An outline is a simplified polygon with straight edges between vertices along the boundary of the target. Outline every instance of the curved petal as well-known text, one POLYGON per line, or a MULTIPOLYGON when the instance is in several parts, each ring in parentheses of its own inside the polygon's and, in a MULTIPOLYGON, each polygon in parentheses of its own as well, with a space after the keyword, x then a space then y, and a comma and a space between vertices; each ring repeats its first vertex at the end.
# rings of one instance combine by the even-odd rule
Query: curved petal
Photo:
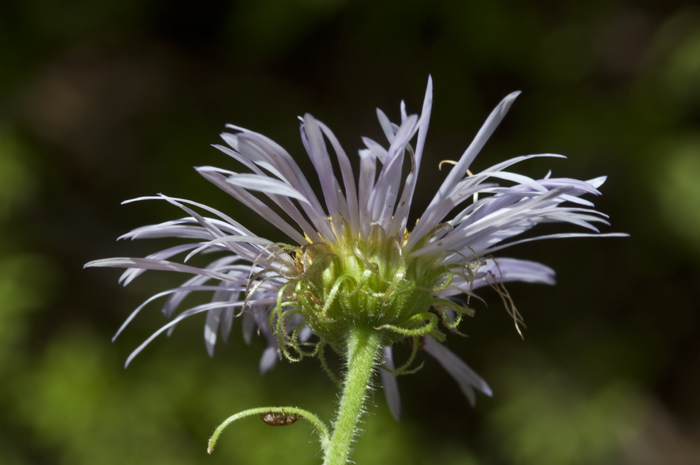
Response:
POLYGON ((424 343, 423 349, 437 360, 449 374, 453 377, 472 406, 476 403, 475 389, 490 397, 492 396, 492 391, 486 382, 473 370, 457 356, 442 345, 434 340, 430 337, 426 337, 424 343))
POLYGON ((401 420, 402 413, 400 393, 398 388, 398 384, 396 378, 389 370, 394 370, 395 368, 393 360, 392 347, 390 346, 385 346, 383 350, 383 355, 382 360, 383 364, 388 370, 384 369, 380 369, 380 377, 381 377, 387 403, 392 414, 397 421, 401 420))

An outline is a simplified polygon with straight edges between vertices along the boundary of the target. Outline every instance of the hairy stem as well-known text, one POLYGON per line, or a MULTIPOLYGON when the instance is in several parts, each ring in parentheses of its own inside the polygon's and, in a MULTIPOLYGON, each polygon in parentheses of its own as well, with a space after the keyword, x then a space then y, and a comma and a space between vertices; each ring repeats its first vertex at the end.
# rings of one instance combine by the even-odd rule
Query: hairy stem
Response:
POLYGON ((345 465, 348 459, 350 448, 357 431, 357 423, 363 411, 363 406, 371 380, 372 375, 378 361, 381 347, 381 331, 373 328, 360 328, 356 327, 350 331, 346 346, 346 353, 347 371, 345 376, 343 392, 329 445, 325 450, 324 465, 345 465))
POLYGON ((314 429, 319 436, 323 450, 328 447, 329 441, 329 434, 326 425, 315 415, 303 409, 292 407, 259 407, 240 412, 228 418, 216 428, 209 441, 207 451, 211 455, 220 435, 232 422, 251 416, 269 413, 275 413, 285 415, 296 415, 301 419, 309 423, 314 429))

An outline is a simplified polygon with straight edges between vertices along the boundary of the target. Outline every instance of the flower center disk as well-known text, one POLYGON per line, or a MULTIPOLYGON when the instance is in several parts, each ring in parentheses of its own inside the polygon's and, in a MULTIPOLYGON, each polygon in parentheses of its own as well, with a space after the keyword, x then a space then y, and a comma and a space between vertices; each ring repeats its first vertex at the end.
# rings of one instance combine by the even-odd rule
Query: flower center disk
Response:
POLYGON ((279 290, 275 325, 279 338, 284 339, 295 315, 300 314, 311 331, 324 341, 333 344, 344 342, 348 327, 359 326, 384 330, 386 342, 394 342, 407 336, 429 333, 434 325, 430 324, 434 317, 425 311, 431 307, 436 289, 444 288, 451 280, 451 274, 446 266, 439 266, 436 257, 405 257, 402 240, 387 236, 381 227, 374 226, 367 238, 356 240, 346 236, 337 242, 316 242, 293 249, 291 253, 294 263, 292 276, 285 276, 289 281, 279 290))

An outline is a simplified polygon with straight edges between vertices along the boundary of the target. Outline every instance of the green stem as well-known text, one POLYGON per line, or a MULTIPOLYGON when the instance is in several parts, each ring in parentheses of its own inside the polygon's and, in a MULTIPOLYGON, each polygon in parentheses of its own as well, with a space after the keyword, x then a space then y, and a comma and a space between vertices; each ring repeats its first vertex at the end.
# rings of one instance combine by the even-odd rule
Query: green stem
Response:
POLYGON ((381 331, 371 328, 356 328, 351 329, 347 340, 346 351, 347 371, 344 382, 344 389, 329 446, 325 448, 324 465, 346 465, 350 450, 357 428, 357 423, 363 411, 363 406, 370 383, 372 375, 378 360, 381 347, 381 331))
POLYGON ((329 442, 329 435, 328 430, 321 420, 315 415, 303 409, 292 407, 259 407, 240 412, 228 418, 216 428, 209 441, 208 446, 208 454, 212 453, 220 435, 232 422, 251 416, 269 413, 275 413, 285 415, 296 415, 301 419, 309 423, 315 430, 321 441, 322 448, 327 449, 329 442))

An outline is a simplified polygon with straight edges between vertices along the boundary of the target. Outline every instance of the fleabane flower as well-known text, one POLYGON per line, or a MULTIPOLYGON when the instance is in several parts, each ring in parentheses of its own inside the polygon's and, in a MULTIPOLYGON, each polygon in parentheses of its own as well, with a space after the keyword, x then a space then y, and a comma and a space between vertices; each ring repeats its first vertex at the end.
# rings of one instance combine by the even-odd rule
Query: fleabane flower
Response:
POLYGON ((218 337, 228 338, 235 317, 241 317, 246 342, 256 331, 269 341, 260 363, 261 373, 270 369, 282 355, 292 361, 307 356, 319 356, 325 370, 324 348, 342 351, 351 328, 365 328, 380 332, 383 361, 382 378, 392 411, 397 418, 401 413, 395 375, 413 371, 415 354, 421 349, 435 358, 455 379, 472 404, 475 390, 491 395, 488 385, 442 343, 447 333, 456 332, 462 317, 474 313, 467 305, 477 289, 488 285, 501 295, 518 328, 522 322, 503 284, 510 281, 554 284, 554 270, 536 262, 500 257, 500 250, 520 243, 547 238, 620 235, 599 233, 594 224, 608 222, 583 195, 597 195, 605 177, 585 181, 547 176, 537 180, 508 170, 517 163, 536 157, 563 158, 559 155, 541 154, 515 157, 478 173, 468 169, 519 93, 509 94, 491 113, 468 148, 455 163, 415 225, 408 220, 420 170, 432 105, 432 83, 429 79, 421 114, 408 114, 402 102, 400 122, 394 125, 382 111, 376 111, 387 142, 383 144, 363 137, 365 148, 359 151, 358 174, 331 129, 307 113, 300 121, 302 142, 315 169, 320 197, 290 154, 274 141, 260 134, 233 125, 221 136, 226 145, 215 146, 247 170, 242 173, 214 167, 196 168, 202 176, 259 215, 289 238, 284 244, 263 238, 221 211, 192 201, 162 195, 137 199, 161 199, 185 211, 185 218, 139 228, 122 237, 131 239, 175 237, 189 241, 142 258, 114 258, 90 262, 87 266, 127 267, 120 281, 126 285, 146 270, 167 270, 193 275, 180 286, 152 296, 129 317, 117 335, 145 305, 159 298, 166 298, 162 311, 171 318, 189 293, 212 292, 212 300, 180 312, 132 353, 126 364, 154 338, 189 316, 206 312, 205 344, 211 355, 218 337), (568 223, 588 232, 521 236, 540 223, 568 223), (392 345, 407 340, 412 344, 411 357, 397 368, 393 358, 392 345), (201 267, 187 264, 190 257, 213 254, 217 257, 201 267))

